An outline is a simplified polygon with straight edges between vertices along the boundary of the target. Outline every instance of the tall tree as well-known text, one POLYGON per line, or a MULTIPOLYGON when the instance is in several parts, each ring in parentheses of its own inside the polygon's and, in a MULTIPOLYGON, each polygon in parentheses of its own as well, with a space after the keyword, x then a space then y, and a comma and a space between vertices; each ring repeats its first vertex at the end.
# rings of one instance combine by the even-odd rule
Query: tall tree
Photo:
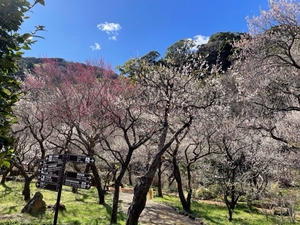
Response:
POLYGON ((191 56, 193 55, 193 48, 195 47, 195 43, 193 40, 189 39, 183 39, 178 41, 169 47, 167 49, 164 60, 168 63, 174 66, 182 66, 182 65, 190 63, 192 58, 191 56))
MULTIPOLYGON (((100 142, 110 124, 110 115, 104 108, 113 101, 106 94, 112 89, 108 87, 113 81, 112 77, 113 73, 110 68, 101 60, 96 65, 76 63, 72 63, 63 70, 59 67, 56 61, 50 60, 45 60, 44 64, 34 70, 36 71, 27 77, 24 82, 24 88, 33 96, 40 100, 35 99, 34 103, 41 104, 40 109, 49 117, 56 130, 66 141, 62 142, 54 141, 50 143, 55 146, 57 150, 68 148, 71 153, 80 153, 90 156, 101 156, 100 146, 100 142)), ((104 193, 102 189, 101 178, 98 169, 95 164, 91 164, 91 169, 94 176, 100 204, 105 204, 104 193)))
POLYGON ((157 130, 156 131, 157 124, 149 118, 148 109, 148 104, 147 99, 141 100, 140 95, 143 90, 139 86, 138 84, 133 85, 129 78, 120 77, 120 79, 115 80, 109 91, 113 100, 110 105, 106 105, 107 114, 108 112, 111 116, 112 120, 112 124, 111 128, 112 132, 108 139, 103 139, 102 144, 103 149, 110 152, 118 163, 120 168, 116 174, 116 177, 114 181, 114 188, 113 205, 111 219, 111 224, 117 223, 117 213, 119 197, 119 187, 122 186, 122 180, 126 171, 127 171, 134 154, 137 149, 139 148, 149 140, 157 130), (113 142, 109 140, 109 139, 113 138, 113 142))
POLYGON ((161 161, 162 156, 171 145, 193 122, 195 110, 199 110, 204 109, 212 105, 217 95, 213 86, 215 83, 208 81, 205 85, 199 81, 193 72, 192 66, 186 66, 179 69, 177 66, 162 66, 164 65, 150 66, 146 65, 145 69, 134 74, 134 81, 141 85, 142 91, 140 95, 141 99, 147 100, 149 118, 158 124, 156 138, 156 149, 153 153, 153 157, 148 170, 140 179, 134 190, 134 194, 133 201, 128 210, 126 223, 129 225, 137 225, 139 217, 145 206, 146 202, 146 197, 154 176, 161 161))
POLYGON ((207 61, 207 66, 209 71, 214 65, 215 65, 219 63, 220 64, 220 68, 219 73, 223 73, 227 71, 235 60, 234 53, 239 50, 238 49, 234 47, 233 43, 241 39, 243 35, 242 33, 222 32, 217 32, 210 37, 208 43, 202 45, 197 47, 197 54, 202 55, 207 61))
POLYGON ((32 5, 27 1, 19 0, 15 1, 5 0, 1 0, 0 17, 0 34, 1 38, 0 43, 0 98, 1 102, 0 113, 0 165, 5 164, 3 165, 9 166, 9 161, 5 160, 9 149, 12 145, 13 139, 10 133, 10 127, 15 118, 12 111, 12 106, 17 102, 20 89, 20 85, 18 81, 10 75, 18 70, 17 64, 17 60, 21 58, 22 50, 26 50, 30 49, 30 45, 34 43, 34 42, 30 37, 34 36, 37 31, 43 29, 43 26, 37 26, 35 31, 31 33, 26 33, 22 34, 18 33, 21 25, 28 16, 26 14, 37 3, 44 5, 44 0, 35 0, 32 5))
MULTIPOLYGON (((254 127, 262 129, 268 132, 271 137, 286 144, 289 149, 299 149, 299 142, 295 140, 297 135, 295 132, 291 137, 291 132, 288 137, 286 132, 282 132, 276 124, 286 115, 300 111, 299 79, 300 59, 299 49, 300 45, 300 5, 299 1, 293 0, 269 0, 269 10, 262 10, 259 16, 248 19, 249 26, 251 33, 240 41, 237 45, 241 50, 240 60, 236 65, 236 76, 239 77, 239 91, 244 98, 253 105, 252 113, 256 112, 256 120, 253 116, 254 127)), ((291 128, 292 124, 290 122, 287 126, 291 128)))
POLYGON ((51 123, 51 119, 43 109, 43 105, 37 100, 32 99, 30 93, 24 97, 20 99, 14 108, 14 112, 18 119, 18 123, 12 125, 12 131, 16 140, 14 146, 15 144, 15 152, 16 156, 12 161, 14 166, 19 169, 20 173, 25 179, 22 193, 23 193, 25 201, 29 201, 31 197, 30 192, 30 184, 32 180, 36 177, 38 172, 36 168, 38 167, 38 162, 45 157, 46 153, 51 149, 50 137, 53 137, 55 128, 51 123))
POLYGON ((193 190, 193 180, 196 180, 193 175, 195 170, 197 170, 197 163, 203 158, 215 153, 211 146, 211 139, 215 132, 215 126, 211 123, 207 122, 212 119, 210 113, 204 114, 203 112, 197 117, 195 114, 195 121, 188 130, 187 129, 181 139, 177 138, 175 143, 167 150, 168 153, 171 157, 173 168, 173 174, 175 179, 177 183, 177 189, 183 210, 190 212, 191 210, 191 202, 193 190), (183 185, 183 181, 186 181, 186 185, 183 185))
MULTIPOLYGON (((211 141, 211 147, 218 153, 203 161, 209 164, 208 169, 204 172, 210 181, 210 184, 219 186, 220 192, 227 207, 228 213, 228 220, 232 222, 233 216, 233 212, 241 196, 254 195, 257 195, 265 189, 267 180, 265 178, 269 168, 268 166, 271 158, 266 152, 269 151, 267 145, 262 146, 260 137, 252 133, 251 132, 248 127, 243 124, 244 122, 241 118, 229 119, 230 117, 219 115, 217 122, 219 124, 217 127, 217 131, 211 141)), ((225 111, 220 112, 226 115, 225 111)))

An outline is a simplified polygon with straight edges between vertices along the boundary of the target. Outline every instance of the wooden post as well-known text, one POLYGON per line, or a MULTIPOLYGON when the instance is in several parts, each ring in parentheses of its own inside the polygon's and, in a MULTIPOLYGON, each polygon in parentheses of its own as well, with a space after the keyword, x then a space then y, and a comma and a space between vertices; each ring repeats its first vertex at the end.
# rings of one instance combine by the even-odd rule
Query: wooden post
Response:
POLYGON ((55 225, 57 224, 58 214, 60 203, 61 196, 62 190, 63 181, 64 177, 64 172, 67 160, 67 157, 68 153, 65 149, 62 161, 62 167, 60 171, 58 183, 58 192, 56 204, 55 210, 54 219, 53 225, 55 225))
POLYGON ((149 199, 153 199, 153 188, 150 188, 149 191, 149 199))

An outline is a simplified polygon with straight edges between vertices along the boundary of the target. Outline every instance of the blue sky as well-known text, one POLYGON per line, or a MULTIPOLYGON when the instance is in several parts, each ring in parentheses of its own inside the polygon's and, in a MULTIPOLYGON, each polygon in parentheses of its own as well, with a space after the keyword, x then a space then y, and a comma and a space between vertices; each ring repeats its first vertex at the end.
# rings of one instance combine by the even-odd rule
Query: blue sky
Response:
POLYGON ((21 32, 33 31, 35 25, 44 25, 46 30, 38 34, 46 39, 40 39, 32 46, 32 50, 26 51, 25 56, 44 57, 56 57, 63 58, 68 61, 81 62, 102 58, 107 63, 111 64, 113 68, 118 65, 122 65, 131 58, 140 57, 153 50, 157 51, 163 56, 169 46, 182 39, 189 38, 204 42, 208 37, 217 32, 248 32, 246 16, 259 15, 260 7, 267 10, 268 0, 88 0, 84 1, 74 0, 45 0, 46 6, 36 5, 28 16, 31 16, 22 26, 21 32))

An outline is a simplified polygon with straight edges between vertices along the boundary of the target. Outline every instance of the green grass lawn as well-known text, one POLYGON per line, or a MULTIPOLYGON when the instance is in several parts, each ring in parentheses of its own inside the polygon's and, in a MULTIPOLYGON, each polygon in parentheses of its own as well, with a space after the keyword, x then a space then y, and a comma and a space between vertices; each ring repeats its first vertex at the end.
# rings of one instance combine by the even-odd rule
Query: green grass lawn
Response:
MULTIPOLYGON (((268 221, 265 216, 261 211, 256 208, 249 209, 245 203, 239 203, 236 209, 233 214, 233 221, 229 222, 228 219, 228 214, 226 206, 222 202, 204 201, 192 201, 192 215, 199 218, 202 218, 205 223, 209 225, 262 225, 291 224, 288 217, 283 217, 271 215, 269 213, 268 221)), ((158 202, 162 202, 176 207, 177 209, 182 210, 180 201, 178 197, 168 195, 164 195, 164 198, 159 198, 157 197, 153 199, 158 202)), ((295 224, 300 224, 300 220, 298 216, 298 218, 295 224)))
MULTIPOLYGON (((109 224, 112 201, 112 197, 110 193, 105 197, 107 205, 99 205, 96 189, 93 187, 89 190, 80 189, 77 194, 71 193, 71 187, 64 186, 62 191, 61 202, 66 207, 66 211, 58 213, 58 225, 105 225, 109 224)), ((227 221, 228 216, 226 206, 220 202, 194 201, 192 204, 192 214, 196 217, 201 218, 206 224, 211 225, 262 225, 291 224, 288 217, 280 217, 269 214, 268 221, 262 211, 254 208, 250 211, 245 203, 240 203, 234 212, 232 222, 227 221)), ((54 212, 52 209, 48 209, 44 215, 34 217, 28 214, 21 214, 21 210, 27 204, 23 199, 22 190, 23 182, 8 181, 5 186, 0 186, 0 225, 7 225, 18 224, 23 225, 27 224, 34 225, 48 225, 53 224, 54 212)), ((53 206, 56 202, 57 196, 57 192, 36 188, 34 183, 31 184, 31 197, 39 190, 43 195, 47 206, 53 206)), ((179 198, 174 196, 164 195, 164 198, 155 197, 154 200, 158 202, 162 202, 176 207, 181 210, 181 206, 179 198)), ((119 225, 125 225, 126 214, 120 213, 118 219, 119 225)), ((299 215, 295 224, 300 224, 299 215)))
MULTIPOLYGON (((97 204, 98 199, 96 189, 94 186, 89 190, 78 189, 78 194, 71 193, 71 187, 64 186, 63 188, 60 202, 65 205, 67 211, 60 212, 58 216, 58 220, 57 224, 76 225, 105 225, 109 224, 112 200, 111 195, 106 196, 107 205, 101 205, 97 204)), ((0 186, 0 224, 35 224, 39 225, 44 224, 53 224, 54 215, 54 211, 49 208, 44 215, 34 217, 28 214, 21 214, 21 210, 27 203, 23 200, 22 189, 23 182, 10 181, 4 186, 0 186)), ((57 197, 57 192, 36 188, 34 183, 31 184, 31 196, 33 196, 36 191, 40 191, 44 197, 43 199, 48 206, 55 205, 57 197)), ((120 212, 118 220, 119 225, 125 224, 125 215, 120 212)))

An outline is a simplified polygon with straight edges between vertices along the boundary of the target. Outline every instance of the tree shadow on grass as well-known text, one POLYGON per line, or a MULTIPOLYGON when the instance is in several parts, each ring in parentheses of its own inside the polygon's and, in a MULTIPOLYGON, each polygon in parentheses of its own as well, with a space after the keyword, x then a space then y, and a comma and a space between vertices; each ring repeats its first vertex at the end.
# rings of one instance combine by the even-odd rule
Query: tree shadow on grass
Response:
MULTIPOLYGON (((122 221, 126 220, 126 214, 122 212, 119 211, 118 214, 118 221, 122 221)), ((113 208, 109 205, 105 203, 104 205, 103 203, 103 205, 106 210, 107 214, 111 215, 112 209, 113 208)))
POLYGON ((107 213, 110 214, 111 214, 112 210, 112 207, 106 203, 102 205, 105 207, 103 208, 105 208, 107 213))
POLYGON ((13 205, 15 206, 9 206, 7 209, 9 214, 11 214, 17 212, 17 205, 13 205))
MULTIPOLYGON (((0 185, 4 188, 4 195, 8 194, 9 194, 13 191, 11 187, 7 186, 5 183, 0 185)), ((2 197, 4 196, 2 195, 0 195, 2 197)))
POLYGON ((226 206, 220 205, 220 203, 218 202, 212 203, 193 202, 192 209, 192 216, 193 214, 196 218, 200 218, 204 220, 210 224, 218 225, 223 224, 223 219, 228 220, 226 212, 227 214, 226 206), (222 214, 226 215, 222 220, 221 222, 220 219, 220 214, 222 214), (219 212, 215 214, 213 214, 211 213, 214 212, 219 212))

